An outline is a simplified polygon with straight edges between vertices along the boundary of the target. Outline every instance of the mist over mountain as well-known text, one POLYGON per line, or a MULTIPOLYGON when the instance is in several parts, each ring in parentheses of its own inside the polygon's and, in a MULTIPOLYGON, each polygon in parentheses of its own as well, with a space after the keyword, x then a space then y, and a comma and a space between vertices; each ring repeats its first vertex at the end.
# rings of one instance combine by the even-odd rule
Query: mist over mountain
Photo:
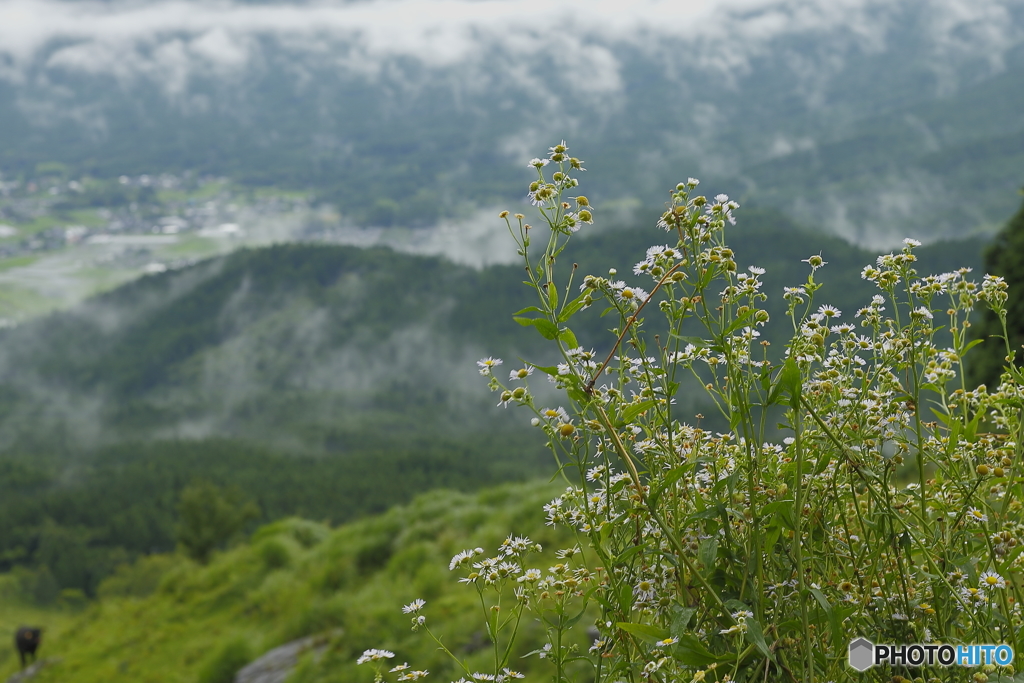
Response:
MULTIPOLYGON (((497 265, 476 269, 440 258, 399 253, 388 248, 293 244, 238 251, 191 266, 144 277, 75 307, 0 332, 0 446, 9 452, 58 453, 73 460, 90 449, 126 441, 237 439, 277 451, 309 454, 352 453, 369 437, 409 441, 528 428, 523 410, 499 411, 477 372, 476 359, 492 355, 504 357, 511 369, 522 358, 545 365, 561 360, 537 334, 514 323, 512 313, 536 302, 521 281, 521 267, 497 265)), ((748 210, 729 234, 742 265, 764 266, 769 313, 781 323, 764 332, 780 353, 788 337, 782 288, 806 280, 806 256, 821 252, 830 264, 818 299, 852 313, 870 299, 874 287, 860 278, 861 267, 874 261, 874 255, 836 238, 808 231, 774 210, 748 210)), ((560 260, 561 269, 576 261, 582 273, 602 273, 613 267, 625 274, 664 233, 624 225, 576 238, 560 260)), ((921 273, 980 266, 981 240, 936 243, 919 252, 921 273)), ((572 326, 582 344, 606 352, 615 338, 607 330, 617 324, 594 307, 573 318, 572 326)), ((679 408, 691 416, 703 408, 692 392, 679 393, 679 408)), ((543 380, 533 382, 538 402, 555 398, 543 380)))
POLYGON ((607 206, 660 203, 665 189, 686 176, 699 176, 746 203, 774 206, 803 221, 874 248, 910 235, 930 240, 992 230, 1014 209, 1024 158, 1024 3, 1019 0, 719 0, 704 2, 593 2, 372 0, 342 3, 59 2, 54 0, 11 0, 0 11, 0 169, 8 177, 29 174, 42 161, 67 163, 73 172, 105 177, 179 170, 225 175, 250 184, 311 188, 358 224, 414 226, 523 196, 524 163, 564 136, 588 165, 588 195, 607 206))

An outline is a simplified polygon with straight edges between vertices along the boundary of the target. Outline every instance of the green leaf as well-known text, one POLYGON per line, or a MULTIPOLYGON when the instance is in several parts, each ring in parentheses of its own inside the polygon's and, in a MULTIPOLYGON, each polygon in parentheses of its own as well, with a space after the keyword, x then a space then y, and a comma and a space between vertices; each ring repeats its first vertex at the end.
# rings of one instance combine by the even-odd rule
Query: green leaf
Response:
POLYGON ((688 343, 693 344, 697 349, 709 347, 709 343, 706 339, 696 336, 687 336, 670 333, 670 338, 676 338, 688 343))
POLYGON ((628 548, 617 556, 614 560, 615 565, 620 565, 624 564, 635 555, 643 550, 644 546, 640 545, 636 545, 628 548))
POLYGON ((667 629, 647 624, 638 624, 627 622, 618 622, 616 627, 652 644, 667 639, 670 635, 667 629))
POLYGON ((632 588, 629 584, 625 584, 620 587, 618 596, 620 609, 625 613, 631 612, 632 607, 632 602, 633 592, 632 588))
POLYGON ((789 529, 795 530, 796 526, 793 514, 794 500, 788 499, 770 503, 764 506, 761 510, 762 517, 766 518, 777 515, 780 520, 789 529))
POLYGON ((637 403, 631 404, 622 411, 620 418, 622 424, 628 424, 640 414, 656 405, 656 400, 650 399, 637 403))
POLYGON ((667 473, 653 490, 649 498, 650 505, 656 508, 658 502, 665 491, 687 473, 691 468, 689 464, 684 464, 674 468, 667 473))
POLYGON ((983 343, 984 339, 979 338, 972 341, 966 346, 961 354, 962 357, 965 354, 971 349, 977 345, 983 343))
POLYGON ((543 310, 535 306, 531 306, 523 309, 513 314, 513 316, 519 316, 525 313, 535 312, 540 313, 544 313, 543 310))
POLYGON ((548 375, 553 376, 558 376, 558 371, 557 366, 545 366, 533 365, 534 368, 548 375))
POLYGON ((771 405, 777 403, 780 395, 784 392, 790 397, 790 404, 792 407, 799 398, 801 387, 801 375, 798 367, 794 359, 791 357, 786 359, 781 371, 779 373, 774 386, 766 404, 771 405))
POLYGON ((549 282, 546 287, 549 304, 552 311, 556 310, 557 306, 558 298, 557 288, 553 282, 549 282))
POLYGON ((811 588, 810 591, 824 611, 829 622, 833 642, 833 646, 838 653, 844 650, 845 643, 839 620, 824 594, 820 590, 811 588))
POLYGON ((565 343, 568 348, 572 349, 578 347, 579 345, 574 334, 570 329, 567 328, 562 330, 558 334, 558 338, 565 343))
POLYGON ((829 449, 823 449, 821 454, 819 457, 814 469, 814 474, 817 475, 824 471, 830 463, 833 455, 833 452, 829 449))
POLYGON ((766 642, 761 624, 757 620, 752 617, 747 617, 746 622, 747 630, 745 636, 746 640, 757 647, 760 652, 774 663, 775 659, 766 642))
POLYGON ((588 404, 589 398, 584 391, 574 386, 569 386, 566 390, 568 397, 578 404, 583 405, 588 404))
POLYGON ((966 425, 965 432, 965 437, 969 442, 974 443, 976 439, 976 435, 977 429, 984 414, 982 411, 979 411, 970 422, 966 425))
POLYGON ((550 340, 554 340, 558 335, 558 329, 556 325, 547 319, 541 318, 529 318, 517 316, 513 316, 513 319, 522 326, 534 326, 543 337, 550 340))
POLYGON ((718 550, 718 539, 710 538, 701 542, 698 552, 698 557, 705 569, 710 571, 716 565, 718 550))
POLYGON ((562 625, 563 630, 572 628, 575 624, 579 622, 584 615, 587 609, 586 605, 582 608, 579 613, 572 617, 566 620, 563 620, 562 625))
POLYGON ((592 295, 590 290, 584 290, 577 298, 565 305, 558 317, 558 321, 561 323, 566 321, 582 307, 587 297, 592 295))
POLYGON ((751 316, 756 312, 753 308, 744 313, 731 323, 728 328, 725 329, 722 334, 727 335, 744 325, 751 316))
POLYGON ((683 634, 677 636, 678 642, 673 651, 673 656, 682 663, 688 666, 705 667, 715 663, 724 663, 732 660, 734 656, 717 656, 711 653, 696 636, 683 634))
POLYGON ((677 638, 681 638, 685 635, 685 631, 688 627, 693 616, 696 612, 696 608, 690 607, 683 607, 678 604, 673 604, 670 611, 672 616, 670 628, 671 635, 677 638))

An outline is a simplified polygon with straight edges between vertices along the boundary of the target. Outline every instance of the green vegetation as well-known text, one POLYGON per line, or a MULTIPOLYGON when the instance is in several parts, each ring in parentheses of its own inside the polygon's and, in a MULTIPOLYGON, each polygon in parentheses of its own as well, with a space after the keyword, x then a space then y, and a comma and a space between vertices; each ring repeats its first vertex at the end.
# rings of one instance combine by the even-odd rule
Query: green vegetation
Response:
MULTIPOLYGON (((577 536, 556 553, 563 561, 544 570, 535 566, 531 540, 508 539, 490 559, 462 553, 451 562, 480 595, 480 614, 495 655, 483 675, 444 646, 420 600, 406 606, 415 630, 423 630, 471 679, 510 679, 522 624, 540 623, 556 681, 894 681, 948 675, 947 667, 902 653, 887 663, 854 656, 850 644, 865 635, 874 643, 997 643, 971 680, 1015 680, 1014 653, 1024 649, 1024 548, 1020 545, 1024 479, 1021 475, 1024 373, 1011 366, 992 390, 965 384, 965 357, 972 346, 969 321, 976 308, 991 308, 1006 329, 1007 284, 999 277, 976 281, 968 268, 924 274, 911 239, 861 272, 875 290, 851 316, 820 298, 829 263, 819 254, 808 255, 805 276, 784 290, 785 315, 772 319, 760 267, 743 269, 744 255, 731 239, 740 206, 722 193, 711 199, 697 192, 697 179, 677 184, 658 225, 674 238, 668 245, 653 244, 634 268, 637 280, 586 273, 556 263, 576 232, 594 216, 588 198, 577 195, 579 163, 561 142, 533 164, 538 174, 529 189, 546 232, 502 212, 525 266, 535 305, 520 310, 518 322, 537 331, 559 355, 558 364, 516 363, 507 376, 501 358, 480 360, 481 373, 501 404, 524 408, 544 433, 568 488, 543 508, 550 523, 577 536), (577 314, 598 307, 616 321, 608 354, 589 350, 591 339, 578 336, 577 314), (691 419, 678 398, 702 389, 727 427, 714 431, 691 419), (788 337, 785 356, 770 353, 759 331, 781 326, 788 337), (582 618, 596 610, 596 636, 587 652, 577 646, 582 618), (534 393, 550 379, 562 393, 558 409, 534 393)), ((391 653, 370 648, 361 657, 377 682, 416 680, 423 672, 389 669, 391 653)))
POLYGON ((182 489, 178 506, 179 521, 175 533, 176 540, 190 558, 205 565, 214 550, 228 542, 249 520, 261 517, 259 508, 250 501, 242 504, 236 490, 224 491, 209 482, 199 480, 182 489))
MULTIPOLYGON (((1018 365, 1021 358, 1021 349, 1024 342, 1024 203, 1015 216, 1009 220, 985 251, 984 260, 985 272, 1004 278, 1008 286, 1009 300, 1006 317, 1007 330, 1010 337, 1008 341, 1009 348, 1015 352, 1018 365)), ((993 338, 1003 336, 1002 324, 994 312, 986 311, 974 332, 976 339, 989 340, 976 355, 975 363, 972 367, 972 382, 996 384, 1006 364, 1006 347, 1001 339, 993 338)))
MULTIPOLYGON (((356 668, 355 659, 367 646, 391 647, 400 658, 424 662, 438 679, 457 676, 442 654, 411 632, 400 604, 421 596, 445 619, 446 643, 486 667, 487 655, 482 627, 467 618, 477 600, 474 589, 454 583, 447 569, 449 558, 468 547, 495 547, 513 528, 552 548, 569 540, 565 533, 544 525, 540 509, 560 488, 544 482, 503 486, 473 494, 436 490, 419 496, 410 504, 332 530, 321 524, 291 517, 258 529, 248 541, 213 555, 205 567, 179 555, 157 555, 123 566, 101 585, 100 598, 79 615, 55 609, 22 614, 48 629, 40 655, 64 659, 40 675, 40 683, 73 680, 83 683, 119 680, 167 683, 224 680, 242 665, 273 647, 307 635, 324 634, 330 646, 318 659, 308 655, 301 662, 293 682, 364 681, 367 673, 356 668)), ((533 657, 518 662, 527 671, 547 672, 546 663, 533 657)), ((6 651, 0 651, 0 677, 17 668, 6 651)), ((6 614, 12 599, 5 598, 0 613, 6 614)), ((555 562, 550 552, 539 561, 555 562)))
MULTIPOLYGON (((121 563, 145 553, 173 551, 183 492, 196 480, 235 490, 237 498, 257 504, 261 523, 295 514, 336 523, 383 511, 429 488, 443 487, 467 491, 505 481, 519 480, 539 473, 550 460, 539 447, 535 434, 507 434, 499 437, 500 448, 483 435, 473 438, 369 439, 342 433, 334 434, 349 450, 319 457, 276 452, 235 440, 164 441, 122 444, 83 454, 70 466, 58 460, 45 461, 11 458, 0 459, 0 552, 4 568, 27 565, 25 591, 39 604, 52 604, 62 588, 75 588, 93 596, 103 579, 121 563)), ((226 534, 214 534, 218 543, 226 534)))

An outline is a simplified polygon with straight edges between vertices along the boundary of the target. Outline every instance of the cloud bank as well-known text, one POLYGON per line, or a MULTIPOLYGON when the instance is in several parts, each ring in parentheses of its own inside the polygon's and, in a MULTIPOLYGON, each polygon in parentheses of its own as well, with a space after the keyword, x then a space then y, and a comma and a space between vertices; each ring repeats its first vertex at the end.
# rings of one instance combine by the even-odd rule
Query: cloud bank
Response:
POLYGON ((272 39, 291 50, 312 54, 341 69, 374 77, 393 59, 412 59, 432 69, 481 64, 497 51, 528 63, 541 55, 582 90, 609 92, 623 89, 621 49, 635 50, 666 63, 666 68, 707 71, 727 80, 750 71, 755 60, 777 42, 805 35, 836 34, 843 45, 869 52, 885 51, 888 33, 911 12, 925 20, 926 52, 936 60, 982 58, 997 68, 1005 52, 1021 40, 1020 0, 637 0, 630 3, 602 0, 371 0, 367 2, 247 5, 228 2, 60 2, 53 0, 7 0, 0 8, 0 78, 22 81, 31 67, 114 76, 123 80, 144 76, 162 81, 170 92, 180 90, 193 72, 226 75, 261 64, 263 40, 272 39), (669 43, 682 51, 664 50, 669 43))

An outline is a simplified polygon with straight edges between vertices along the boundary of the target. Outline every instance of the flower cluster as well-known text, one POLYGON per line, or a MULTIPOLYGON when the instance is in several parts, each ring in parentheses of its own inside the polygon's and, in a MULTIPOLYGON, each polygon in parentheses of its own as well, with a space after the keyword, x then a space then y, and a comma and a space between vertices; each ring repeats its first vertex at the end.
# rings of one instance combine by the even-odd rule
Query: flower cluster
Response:
MULTIPOLYGON (((552 366, 526 363, 509 371, 507 383, 495 374, 501 359, 485 358, 477 366, 502 406, 519 405, 547 438, 567 487, 543 507, 545 522, 576 539, 539 567, 526 561, 542 549, 527 538, 510 535, 491 558, 480 547, 455 554, 448 567, 480 594, 497 663, 492 674, 466 672, 463 682, 516 679, 507 659, 523 613, 534 612, 543 626, 542 641, 533 654, 553 667, 555 681, 569 680, 568 668, 586 663, 584 678, 604 683, 618 681, 837 680, 846 676, 846 643, 869 632, 884 642, 1006 642, 1024 650, 1024 532, 1022 491, 1024 375, 1010 367, 996 388, 966 386, 964 362, 971 347, 970 316, 982 304, 1006 321, 1007 285, 1001 278, 985 276, 979 285, 967 268, 936 275, 919 275, 915 239, 863 269, 862 277, 878 289, 862 306, 845 312, 814 300, 827 262, 821 253, 807 257, 807 278, 780 291, 792 333, 787 344, 773 348, 763 268, 743 264, 724 236, 740 206, 725 195, 699 196, 695 178, 676 186, 657 225, 675 240, 650 247, 631 272, 643 287, 611 272, 556 284, 554 265, 571 234, 593 218, 587 198, 563 199, 582 167, 562 141, 529 165, 539 174, 528 191, 548 229, 548 244, 536 264, 529 249, 531 228, 517 213, 518 231, 502 213, 519 248, 538 301, 515 319, 543 334, 561 356, 552 366), (601 301, 613 316, 611 339, 580 344, 570 326, 574 316, 601 301), (691 406, 698 391, 718 419, 711 427, 683 422, 681 404, 691 406), (536 373, 546 375, 565 400, 536 402, 528 382, 536 373), (571 644, 566 631, 587 616, 589 651, 571 644), (503 599, 514 617, 497 618, 503 599)), ((417 623, 423 602, 405 607, 417 623)))

